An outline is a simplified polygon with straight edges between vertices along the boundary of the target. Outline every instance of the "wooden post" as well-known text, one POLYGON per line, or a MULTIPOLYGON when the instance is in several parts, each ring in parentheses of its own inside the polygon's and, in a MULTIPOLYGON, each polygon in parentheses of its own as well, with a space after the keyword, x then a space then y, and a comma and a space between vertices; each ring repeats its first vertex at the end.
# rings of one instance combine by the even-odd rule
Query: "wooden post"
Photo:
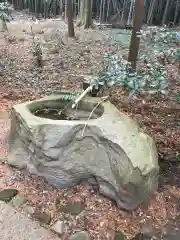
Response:
POLYGON ((68 24, 68 36, 70 37, 74 37, 74 26, 73 17, 72 4, 72 0, 67 0, 67 10, 68 24))
POLYGON ((143 21, 144 15, 144 10, 145 12, 144 5, 144 0, 136 0, 135 5, 134 15, 133 22, 133 28, 131 37, 131 41, 129 51, 128 61, 130 62, 133 70, 136 70, 136 65, 138 53, 139 49, 140 39, 138 36, 138 31, 139 33, 142 28, 143 21))

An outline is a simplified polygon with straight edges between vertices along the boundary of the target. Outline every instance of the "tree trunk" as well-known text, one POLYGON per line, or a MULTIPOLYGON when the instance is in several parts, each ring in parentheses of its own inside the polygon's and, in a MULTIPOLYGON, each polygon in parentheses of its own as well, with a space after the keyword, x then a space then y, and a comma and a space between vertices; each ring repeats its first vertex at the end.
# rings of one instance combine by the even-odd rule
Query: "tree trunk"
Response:
POLYGON ((68 36, 70 37, 74 37, 74 30, 73 15, 72 4, 72 0, 67 0, 67 10, 68 24, 68 36))
POLYGON ((78 16, 77 25, 78 26, 84 26, 84 28, 87 28, 92 27, 92 0, 81 0, 80 7, 80 12, 78 16))
POLYGON ((129 51, 128 61, 130 62, 133 70, 136 70, 136 65, 139 48, 140 38, 138 37, 138 33, 139 33, 142 27, 144 15, 144 0, 136 0, 135 4, 134 17, 133 28, 131 37, 131 41, 129 51))
POLYGON ((157 2, 156 0, 152 0, 150 3, 150 5, 148 9, 149 11, 148 12, 147 19, 147 23, 148 25, 152 25, 153 18, 155 14, 154 13, 157 2))
POLYGON ((131 2, 129 12, 127 23, 128 26, 132 25, 131 24, 132 15, 134 4, 134 0, 131 0, 131 2))
POLYGON ((163 15, 162 24, 163 25, 167 23, 168 14, 169 12, 170 0, 167 0, 165 10, 163 15))
POLYGON ((176 5, 175 13, 174 17, 174 21, 173 22, 175 26, 177 23, 178 16, 180 8, 180 0, 177 0, 176 5))
POLYGON ((67 17, 68 14, 67 11, 68 6, 67 8, 68 2, 68 0, 65 0, 65 6, 64 17, 64 21, 67 22, 68 15, 67 17))

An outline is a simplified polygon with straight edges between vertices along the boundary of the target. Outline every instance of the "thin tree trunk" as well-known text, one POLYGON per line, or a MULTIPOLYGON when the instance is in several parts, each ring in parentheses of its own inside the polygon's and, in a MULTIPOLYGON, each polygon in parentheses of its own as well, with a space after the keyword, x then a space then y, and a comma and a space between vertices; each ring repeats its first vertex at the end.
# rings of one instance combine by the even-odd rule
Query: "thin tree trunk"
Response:
POLYGON ((36 18, 38 18, 38 0, 35 0, 35 10, 36 18))
POLYGON ((68 36, 70 37, 74 37, 74 28, 73 15, 72 4, 72 0, 67 0, 67 10, 68 24, 68 36))
POLYGON ((102 17, 102 21, 105 22, 105 10, 106 4, 106 0, 103 0, 103 6, 102 17))
POLYGON ((92 27, 92 0, 81 0, 80 9, 80 11, 78 17, 77 26, 80 26, 83 25, 85 29, 86 28, 92 27))
POLYGON ((99 19, 99 23, 102 23, 103 19, 102 21, 102 17, 103 5, 103 0, 101 0, 100 7, 100 12, 99 19))
POLYGON ((53 16, 55 17, 57 12, 57 9, 56 11, 57 7, 57 1, 55 0, 53 0, 52 7, 53 16))
POLYGON ((129 7, 128 4, 129 3, 125 0, 124 0, 122 13, 121 18, 121 22, 123 23, 127 22, 126 12, 128 7, 129 7))
POLYGON ((68 5, 67 1, 69 0, 65 0, 65 6, 64 19, 66 23, 67 21, 67 3, 68 5))
POLYGON ((76 0, 75 0, 74 5, 74 14, 76 18, 77 15, 77 5, 76 0))
POLYGON ((136 0, 135 4, 134 17, 133 28, 131 37, 131 41, 129 51, 128 61, 130 62, 133 70, 136 70, 136 65, 138 53, 139 49, 140 39, 138 36, 138 34, 140 31, 142 27, 144 15, 144 0, 136 0))
POLYGON ((167 17, 169 9, 170 3, 171 0, 167 0, 165 9, 162 21, 162 25, 166 24, 167 22, 167 17))
POLYGON ((131 0, 131 3, 128 17, 127 24, 128 25, 132 24, 131 23, 132 15, 134 3, 134 0, 131 0))
POLYGON ((92 0, 86 0, 85 3, 85 23, 84 27, 87 28, 92 27, 92 0))
POLYGON ((45 0, 44 3, 44 17, 46 20, 47 16, 47 0, 45 0))
POLYGON ((80 11, 80 4, 81 6, 80 0, 78 0, 78 15, 80 11))
POLYGON ((106 23, 107 21, 107 20, 109 17, 110 3, 111 0, 108 0, 107 8, 106 17, 106 23))
POLYGON ((147 18, 147 24, 152 24, 153 19, 154 15, 154 11, 156 6, 157 0, 152 0, 152 3, 150 5, 147 18))
POLYGON ((177 0, 176 5, 175 14, 173 23, 174 23, 175 26, 177 24, 177 20, 180 8, 180 0, 177 0))
POLYGON ((63 4, 62 0, 60 0, 59 3, 59 14, 62 15, 63 11, 63 4))

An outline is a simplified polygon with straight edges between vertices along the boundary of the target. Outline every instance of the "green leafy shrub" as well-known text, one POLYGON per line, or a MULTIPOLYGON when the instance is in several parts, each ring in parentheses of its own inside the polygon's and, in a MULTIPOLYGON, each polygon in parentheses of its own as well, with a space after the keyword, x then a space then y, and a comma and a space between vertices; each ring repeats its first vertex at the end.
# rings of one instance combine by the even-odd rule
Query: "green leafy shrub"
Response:
POLYGON ((161 28, 157 27, 150 27, 145 30, 138 33, 140 38, 141 38, 142 52, 140 51, 139 55, 138 60, 144 64, 141 67, 137 72, 133 72, 130 64, 124 59, 116 54, 112 52, 106 53, 102 62, 102 67, 100 71, 95 74, 90 80, 90 84, 94 86, 98 90, 99 86, 104 89, 114 86, 119 86, 127 90, 131 94, 148 92, 149 93, 161 93, 165 94, 168 85, 166 79, 166 64, 174 63, 178 62, 180 67, 180 51, 178 47, 176 47, 180 45, 180 32, 172 31, 165 27, 161 28))
POLYGON ((148 62, 158 62, 163 65, 177 62, 180 60, 180 52, 179 48, 180 44, 180 32, 175 31, 167 28, 152 27, 150 28, 149 28, 145 31, 141 31, 140 36, 144 46, 144 53, 141 57, 142 60, 143 56, 148 62))
POLYGON ((126 90, 130 92, 131 95, 137 93, 141 93, 145 91, 154 92, 154 93, 159 92, 164 92, 167 86, 165 79, 165 71, 162 66, 157 64, 153 67, 149 66, 142 69, 140 73, 132 71, 130 63, 129 63, 121 57, 119 57, 114 53, 110 53, 105 54, 103 61, 102 68, 97 74, 90 79, 90 84, 93 85, 95 89, 99 89, 99 85, 104 90, 113 86, 119 86, 126 90))
POLYGON ((7 26, 6 22, 9 22, 10 20, 9 15, 10 17, 10 13, 13 9, 12 5, 11 5, 6 1, 2 2, 0 4, 0 18, 2 21, 3 26, 3 30, 7 30, 7 26))

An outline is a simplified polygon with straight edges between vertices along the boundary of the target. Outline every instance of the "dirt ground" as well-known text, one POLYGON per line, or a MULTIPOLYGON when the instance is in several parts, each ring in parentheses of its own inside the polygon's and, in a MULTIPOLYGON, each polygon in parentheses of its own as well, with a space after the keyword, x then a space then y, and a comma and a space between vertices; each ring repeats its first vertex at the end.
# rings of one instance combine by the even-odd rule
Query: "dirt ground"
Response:
MULTIPOLYGON (((70 190, 62 190, 56 189, 46 183, 42 180, 25 172, 21 172, 15 169, 10 168, 5 162, 0 165, 0 188, 16 188, 27 197, 29 201, 35 209, 40 209, 50 213, 54 221, 58 218, 65 219, 71 232, 77 231, 78 229, 87 230, 94 239, 108 239, 107 235, 119 230, 126 234, 128 239, 136 234, 144 223, 150 220, 154 226, 159 229, 173 219, 179 216, 180 192, 180 167, 179 163, 180 159, 180 107, 177 96, 180 91, 180 81, 177 67, 168 65, 168 76, 167 80, 169 84, 168 95, 155 97, 150 96, 140 97, 129 99, 128 94, 119 88, 114 89, 110 92, 111 96, 111 100, 118 108, 134 118, 146 132, 152 136, 158 147, 161 170, 160 175, 160 184, 159 189, 154 195, 149 202, 141 206, 135 211, 128 213, 121 210, 112 202, 101 196, 89 186, 85 185, 79 185, 70 190), (86 204, 85 212, 77 218, 64 214, 58 214, 55 205, 57 198, 61 203, 70 202, 82 202, 86 204)), ((5 160, 8 149, 8 135, 10 128, 10 124, 9 115, 12 104, 32 99, 36 99, 57 90, 67 89, 76 91, 81 88, 83 78, 82 75, 92 74, 97 70, 102 58, 102 55, 110 49, 116 49, 113 45, 109 47, 108 40, 110 34, 112 34, 111 30, 88 30, 76 29, 76 39, 68 39, 66 33, 67 27, 65 23, 59 20, 54 21, 50 20, 37 23, 31 21, 24 18, 20 19, 21 13, 16 13, 16 17, 14 22, 8 25, 9 32, 0 32, 0 159, 5 160), (43 67, 41 70, 37 68, 35 59, 32 53, 33 47, 33 43, 30 25, 32 23, 35 36, 41 43, 43 54, 43 67)), ((125 42, 122 50, 122 54, 127 53, 127 42, 125 42)))

